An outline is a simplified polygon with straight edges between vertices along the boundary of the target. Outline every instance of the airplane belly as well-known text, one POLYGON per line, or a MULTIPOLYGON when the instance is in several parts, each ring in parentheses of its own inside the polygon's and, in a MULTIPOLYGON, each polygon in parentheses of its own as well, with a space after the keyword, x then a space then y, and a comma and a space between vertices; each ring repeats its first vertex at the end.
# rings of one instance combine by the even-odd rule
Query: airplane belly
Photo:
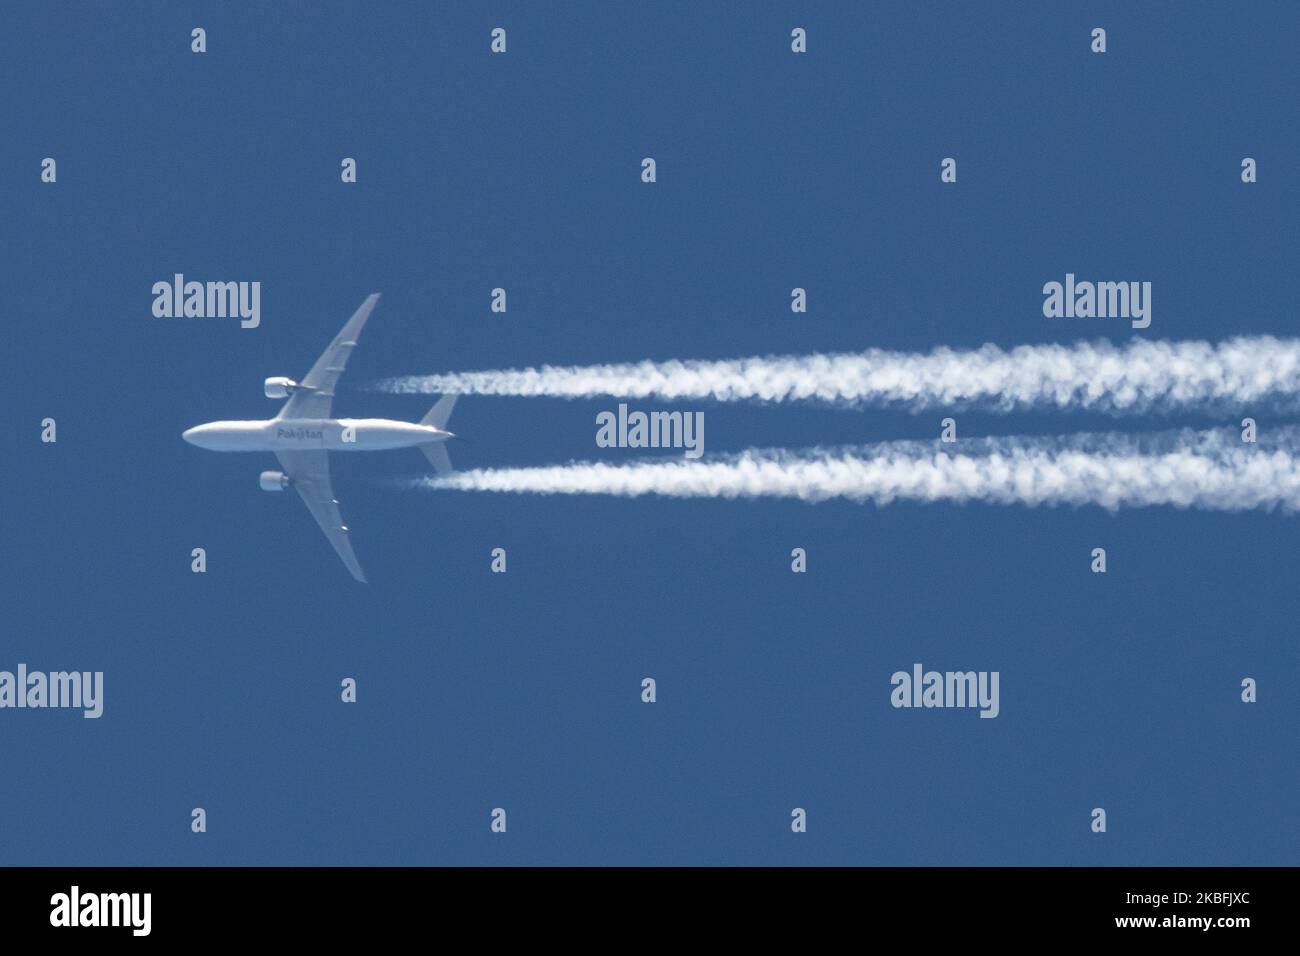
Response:
POLYGON ((396 449, 409 447, 417 443, 419 438, 411 433, 411 429, 402 423, 381 424, 372 422, 343 420, 337 423, 335 428, 331 431, 329 449, 337 451, 375 451, 396 449))
POLYGON ((409 447, 428 440, 418 427, 405 423, 376 420, 344 420, 289 420, 275 421, 266 438, 271 450, 286 451, 300 450, 355 451, 377 451, 409 447))

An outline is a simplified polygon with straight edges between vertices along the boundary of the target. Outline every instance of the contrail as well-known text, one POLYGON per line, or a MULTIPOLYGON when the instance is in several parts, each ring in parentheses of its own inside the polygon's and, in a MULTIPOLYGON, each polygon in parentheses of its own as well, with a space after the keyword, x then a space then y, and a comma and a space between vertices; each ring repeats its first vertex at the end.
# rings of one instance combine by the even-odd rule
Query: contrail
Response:
POLYGON ((718 461, 644 460, 626 464, 579 462, 554 466, 474 470, 404 482, 407 487, 544 494, 734 498, 782 497, 814 502, 837 498, 883 505, 900 500, 1039 505, 1098 505, 1109 510, 1160 505, 1230 511, 1279 508, 1290 513, 1300 507, 1300 434, 1290 429, 1269 444, 1241 443, 1238 433, 1180 431, 1145 438, 1106 434, 1059 439, 994 438, 965 443, 948 452, 940 443, 896 442, 856 449, 815 449, 800 453, 752 450, 718 461))
POLYGON ((982 407, 1005 411, 1037 405, 1120 413, 1199 406, 1237 406, 1253 402, 1300 399, 1300 340, 1259 336, 1235 338, 1221 342, 1135 340, 1121 347, 1108 343, 1025 345, 1006 350, 991 345, 965 352, 942 347, 926 354, 870 350, 861 353, 758 357, 714 361, 694 360, 496 370, 391 378, 371 386, 389 393, 463 393, 522 396, 655 398, 775 402, 808 400, 835 404, 871 406, 901 405, 912 409, 982 407))

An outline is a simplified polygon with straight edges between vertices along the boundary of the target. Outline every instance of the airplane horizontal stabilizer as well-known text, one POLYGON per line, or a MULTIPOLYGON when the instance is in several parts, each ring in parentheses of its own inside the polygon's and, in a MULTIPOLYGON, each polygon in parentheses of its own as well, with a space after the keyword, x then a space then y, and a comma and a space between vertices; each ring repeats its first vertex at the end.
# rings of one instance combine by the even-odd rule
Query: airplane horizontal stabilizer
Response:
POLYGON ((447 424, 453 409, 459 397, 459 394, 450 394, 442 397, 430 410, 421 421, 420 424, 433 426, 441 430, 446 430, 447 424))
POLYGON ((420 446, 421 450, 425 455, 434 468, 437 474, 442 475, 451 473, 453 468, 444 442, 438 442, 427 444, 420 446))

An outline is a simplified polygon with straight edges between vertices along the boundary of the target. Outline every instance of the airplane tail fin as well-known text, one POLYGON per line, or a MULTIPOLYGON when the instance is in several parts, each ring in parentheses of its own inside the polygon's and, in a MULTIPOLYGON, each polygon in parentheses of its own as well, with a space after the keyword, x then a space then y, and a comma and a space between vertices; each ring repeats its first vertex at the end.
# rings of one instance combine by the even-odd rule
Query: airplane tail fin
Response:
MULTIPOLYGON (((419 424, 428 425, 445 431, 448 421, 459 396, 458 394, 450 394, 442 397, 430 410, 419 424)), ((453 469, 444 440, 419 446, 438 475, 449 474, 453 469)))
POLYGON ((451 473, 453 469, 444 441, 419 446, 439 476, 451 473))
POLYGON ((421 425, 430 425, 439 429, 445 430, 452 411, 459 397, 459 394, 450 394, 442 397, 429 411, 421 421, 421 425))

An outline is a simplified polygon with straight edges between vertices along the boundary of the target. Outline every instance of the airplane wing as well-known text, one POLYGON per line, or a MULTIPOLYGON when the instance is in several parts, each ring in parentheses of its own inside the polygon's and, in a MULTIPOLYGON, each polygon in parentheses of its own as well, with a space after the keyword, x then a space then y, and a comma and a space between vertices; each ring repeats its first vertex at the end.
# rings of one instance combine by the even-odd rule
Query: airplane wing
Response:
POLYGON ((284 471, 349 571, 358 582, 366 583, 366 579, 352 548, 349 531, 343 520, 330 483, 328 452, 324 450, 303 450, 299 451, 278 451, 276 455, 284 471))
POLYGON ((352 316, 299 384, 279 413, 278 418, 322 419, 330 417, 335 386, 380 295, 375 293, 368 296, 352 316))

